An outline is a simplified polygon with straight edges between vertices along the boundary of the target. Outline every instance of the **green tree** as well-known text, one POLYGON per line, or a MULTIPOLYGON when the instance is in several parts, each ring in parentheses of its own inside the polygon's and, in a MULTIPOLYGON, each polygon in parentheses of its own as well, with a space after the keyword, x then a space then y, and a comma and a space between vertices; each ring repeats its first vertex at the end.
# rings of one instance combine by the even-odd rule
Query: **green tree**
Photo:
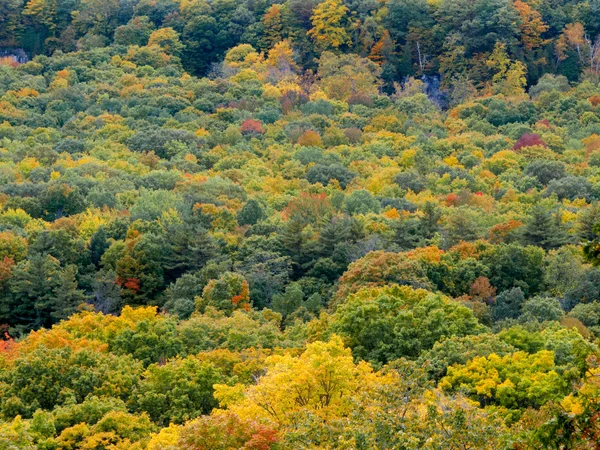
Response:
POLYGON ((537 205, 532 208, 529 220, 526 223, 522 231, 522 240, 525 245, 533 245, 541 247, 547 250, 557 248, 566 243, 569 238, 560 220, 560 215, 556 214, 554 215, 541 205, 537 205))
POLYGON ((471 310, 448 298, 422 290, 417 290, 404 286, 389 287, 362 291, 349 297, 346 302, 338 306, 331 323, 331 331, 340 335, 358 358, 381 364, 403 356, 414 358, 418 357, 422 351, 432 348, 435 342, 445 337, 473 334, 483 331, 484 327, 479 325, 471 310))
POLYGON ((211 365, 200 361, 194 357, 190 357, 183 359, 177 359, 163 365, 152 364, 144 373, 144 377, 137 390, 133 402, 137 411, 147 412, 152 420, 158 424, 166 426, 170 423, 180 424, 204 414, 210 413, 213 408, 217 406, 217 402, 213 397, 213 385, 224 381, 223 377, 218 369, 211 365))

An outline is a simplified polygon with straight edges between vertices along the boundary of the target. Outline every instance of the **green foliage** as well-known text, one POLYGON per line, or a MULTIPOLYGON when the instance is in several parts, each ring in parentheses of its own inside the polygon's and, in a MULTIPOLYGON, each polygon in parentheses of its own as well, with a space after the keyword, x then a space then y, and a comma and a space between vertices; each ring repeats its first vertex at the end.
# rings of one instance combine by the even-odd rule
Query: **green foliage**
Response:
POLYGON ((597 441, 597 347, 600 293, 599 242, 600 95, 596 49, 600 27, 598 2, 367 0, 206 1, 146 0, 0 0, 0 6, 0 349, 0 447, 47 449, 307 448, 408 449, 587 448, 597 441))
POLYGON ((549 401, 558 399, 566 392, 568 387, 567 380, 563 379, 555 370, 553 352, 544 350, 532 355, 521 352, 517 352, 501 357, 493 353, 486 357, 476 357, 464 365, 457 365, 448 369, 448 375, 441 380, 441 386, 446 390, 454 390, 460 388, 484 404, 492 402, 498 405, 508 408, 514 408, 531 406, 538 407, 549 401))
POLYGON ((213 396, 213 385, 224 381, 220 371, 209 364, 203 363, 192 356, 184 359, 171 361, 165 365, 152 365, 147 369, 132 401, 135 405, 135 410, 146 412, 153 421, 163 426, 173 423, 180 424, 203 414, 208 414, 217 403, 213 396))
POLYGON ((438 295, 401 286, 394 286, 389 288, 362 291, 349 297, 344 304, 340 305, 332 318, 331 331, 341 335, 356 357, 377 363, 385 363, 403 356, 415 358, 424 350, 432 348, 435 343, 444 337, 475 334, 484 330, 471 311, 458 303, 438 295))

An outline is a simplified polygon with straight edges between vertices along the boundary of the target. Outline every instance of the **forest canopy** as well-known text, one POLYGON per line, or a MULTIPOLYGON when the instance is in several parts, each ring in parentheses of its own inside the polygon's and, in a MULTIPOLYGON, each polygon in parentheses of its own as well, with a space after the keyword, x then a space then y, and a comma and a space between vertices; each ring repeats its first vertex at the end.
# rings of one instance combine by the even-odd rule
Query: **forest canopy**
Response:
POLYGON ((0 449, 39 450, 420 449, 590 449, 600 439, 600 1, 532 0, 286 0, 0 0, 0 449))

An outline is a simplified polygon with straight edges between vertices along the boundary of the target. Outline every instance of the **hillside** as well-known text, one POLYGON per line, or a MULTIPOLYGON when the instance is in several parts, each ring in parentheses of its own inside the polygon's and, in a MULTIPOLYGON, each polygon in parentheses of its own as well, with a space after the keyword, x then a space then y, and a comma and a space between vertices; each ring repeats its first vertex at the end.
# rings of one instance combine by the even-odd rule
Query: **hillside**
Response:
POLYGON ((119 0, 7 0, 0 5, 0 331, 0 449, 276 450, 281 449, 593 449, 600 439, 600 350, 600 41, 599 2, 536 0, 345 1, 119 0))

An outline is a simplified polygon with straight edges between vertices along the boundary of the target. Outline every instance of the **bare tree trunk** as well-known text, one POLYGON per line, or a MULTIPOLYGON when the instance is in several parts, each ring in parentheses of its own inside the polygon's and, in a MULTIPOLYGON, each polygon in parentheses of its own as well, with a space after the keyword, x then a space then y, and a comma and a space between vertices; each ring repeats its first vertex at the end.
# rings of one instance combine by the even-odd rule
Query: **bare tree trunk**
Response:
POLYGON ((419 65, 421 70, 421 73, 423 73, 424 67, 424 65, 420 49, 420 44, 418 40, 416 43, 418 54, 419 61, 419 65))

